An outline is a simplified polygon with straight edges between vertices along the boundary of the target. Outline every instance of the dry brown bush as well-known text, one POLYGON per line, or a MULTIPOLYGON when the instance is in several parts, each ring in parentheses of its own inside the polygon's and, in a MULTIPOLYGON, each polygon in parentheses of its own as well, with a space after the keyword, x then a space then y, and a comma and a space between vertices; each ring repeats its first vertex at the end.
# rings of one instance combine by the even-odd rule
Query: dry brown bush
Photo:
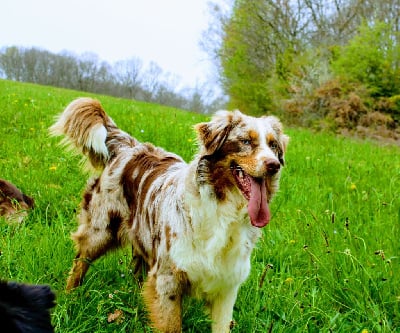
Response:
POLYGON ((294 92, 291 99, 285 101, 283 105, 284 114, 290 124, 311 127, 321 130, 330 130, 347 135, 355 135, 360 137, 385 138, 398 141, 400 140, 400 131, 398 115, 400 115, 399 106, 400 95, 397 100, 396 96, 389 98, 373 98, 367 88, 359 84, 354 84, 335 78, 324 83, 309 94, 294 92))
POLYGON ((330 101, 330 110, 327 115, 327 117, 333 119, 335 125, 339 128, 347 128, 352 129, 356 127, 360 118, 368 112, 366 107, 359 96, 352 92, 347 96, 343 96, 343 98, 335 98, 330 101))
POLYGON ((360 118, 358 124, 361 126, 368 127, 372 129, 378 129, 383 127, 388 129, 392 129, 396 126, 395 125, 393 118, 389 115, 378 111, 372 111, 374 112, 369 112, 361 117, 360 118))

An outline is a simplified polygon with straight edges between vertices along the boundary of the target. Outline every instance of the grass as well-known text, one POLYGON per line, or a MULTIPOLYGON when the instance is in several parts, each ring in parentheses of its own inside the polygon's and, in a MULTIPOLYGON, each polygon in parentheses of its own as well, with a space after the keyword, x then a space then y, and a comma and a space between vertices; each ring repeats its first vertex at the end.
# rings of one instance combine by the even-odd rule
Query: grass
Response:
MULTIPOLYGON (((400 332, 400 156, 398 147, 380 147, 375 143, 358 141, 297 129, 287 129, 291 139, 280 189, 271 206, 273 217, 271 224, 264 229, 264 236, 253 254, 251 275, 242 287, 234 311, 236 323, 235 332, 400 332)), ((75 252, 69 235, 76 227, 75 215, 87 176, 79 169, 79 158, 65 153, 57 144, 59 140, 48 137, 47 129, 57 114, 73 99, 86 93, 0 80, 0 177, 11 181, 36 200, 36 207, 22 225, 12 225, 0 219, 0 278, 26 282, 50 284, 57 295, 57 305, 53 312, 53 321, 57 332, 150 332, 140 295, 140 284, 131 276, 130 249, 117 251, 93 264, 82 287, 69 295, 64 292, 65 281, 75 252), (108 316, 120 309, 124 315, 109 323, 108 316)), ((98 96, 105 109, 121 127, 143 141, 149 141, 175 152, 190 160, 195 151, 192 124, 205 120, 203 116, 166 107, 102 96, 98 96)), ((184 332, 209 332, 209 322, 199 302, 187 299, 184 304, 184 332)))

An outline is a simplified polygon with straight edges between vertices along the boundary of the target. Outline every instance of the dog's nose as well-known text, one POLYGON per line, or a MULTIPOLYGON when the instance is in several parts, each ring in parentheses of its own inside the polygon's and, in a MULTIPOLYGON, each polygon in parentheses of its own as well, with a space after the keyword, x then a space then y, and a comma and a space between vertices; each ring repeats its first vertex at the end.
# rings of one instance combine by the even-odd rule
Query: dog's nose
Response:
POLYGON ((267 174, 272 175, 276 174, 280 169, 280 164, 278 160, 270 158, 272 159, 268 159, 265 161, 266 171, 267 169, 267 174))

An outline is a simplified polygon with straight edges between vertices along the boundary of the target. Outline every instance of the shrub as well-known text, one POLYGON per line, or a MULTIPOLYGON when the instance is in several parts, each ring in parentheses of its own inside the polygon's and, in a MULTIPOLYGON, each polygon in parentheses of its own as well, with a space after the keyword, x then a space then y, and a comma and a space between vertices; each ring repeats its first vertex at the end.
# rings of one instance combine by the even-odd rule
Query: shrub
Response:
POLYGON ((400 70, 398 65, 400 60, 400 46, 394 41, 397 39, 392 30, 390 24, 379 22, 372 26, 366 24, 362 24, 357 35, 346 45, 341 50, 337 51, 337 58, 332 61, 332 68, 335 73, 353 82, 358 82, 367 86, 372 96, 390 96, 400 93, 400 70))
POLYGON ((361 116, 358 122, 359 125, 373 129, 380 129, 384 128, 386 129, 390 128, 394 128, 394 122, 393 118, 389 115, 378 111, 373 111, 365 114, 361 116))

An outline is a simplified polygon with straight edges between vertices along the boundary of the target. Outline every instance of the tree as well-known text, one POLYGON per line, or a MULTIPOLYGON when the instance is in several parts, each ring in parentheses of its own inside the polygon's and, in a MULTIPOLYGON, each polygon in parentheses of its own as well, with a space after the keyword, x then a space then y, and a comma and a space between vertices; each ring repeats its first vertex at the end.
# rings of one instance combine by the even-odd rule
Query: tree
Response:
MULTIPOLYGON (((210 30, 214 34, 203 43, 211 55, 217 56, 221 79, 225 93, 230 96, 230 106, 240 108, 247 112, 262 113, 276 108, 276 97, 285 98, 292 88, 292 81, 300 82, 308 68, 313 68, 314 72, 324 73, 335 48, 345 45, 358 33, 358 28, 363 21, 372 24, 383 18, 392 28, 392 32, 399 30, 400 5, 397 0, 383 0, 378 2, 369 0, 235 0, 229 17, 223 15, 216 5, 212 6, 215 19, 220 19, 219 28, 210 30), (315 64, 322 64, 321 69, 315 68, 315 64), (219 34, 220 41, 215 37, 219 34)), ((398 36, 394 34, 395 38, 399 42, 398 36)))
POLYGON ((301 41, 298 37, 299 33, 303 28, 301 22, 293 20, 292 9, 286 0, 279 6, 272 1, 254 0, 256 1, 236 1, 230 21, 224 27, 224 36, 220 54, 224 89, 231 99, 231 107, 238 107, 243 111, 255 114, 262 114, 274 108, 270 86, 271 79, 286 80, 288 72, 287 67, 291 60, 302 48, 301 41))
POLYGON ((57 54, 35 48, 28 49, 17 47, 8 47, 0 50, 0 77, 12 80, 30 82, 110 95, 141 100, 202 112, 208 110, 207 105, 221 105, 218 96, 206 105, 200 105, 203 101, 197 93, 185 94, 187 90, 179 91, 177 89, 179 82, 178 78, 168 73, 164 73, 160 67, 154 62, 150 63, 146 70, 142 72, 142 63, 140 59, 134 58, 117 62, 113 67, 104 61, 100 61, 96 54, 88 53, 78 56, 68 52, 57 54))
POLYGON ((0 61, 1 67, 6 79, 19 81, 22 79, 23 67, 23 63, 20 51, 17 47, 13 46, 14 47, 9 47, 4 50, 3 51, 0 56, 0 61))
MULTIPOLYGON (((49 75, 51 79, 51 85, 66 88, 79 89, 78 82, 78 77, 77 73, 79 72, 78 63, 75 57, 72 53, 64 52, 58 55, 53 55, 50 71, 49 75)), ((43 83, 40 80, 39 83, 43 83)))
POLYGON ((142 61, 138 58, 134 58, 129 59, 116 62, 113 68, 113 70, 117 83, 124 87, 127 92, 127 97, 132 98, 138 98, 139 94, 142 90, 142 79, 141 75, 142 67, 142 61))
POLYGON ((161 67, 154 62, 150 62, 150 63, 145 71, 144 70, 143 76, 142 85, 144 89, 143 92, 143 99, 146 101, 153 101, 160 87, 162 78, 162 71, 161 67))

